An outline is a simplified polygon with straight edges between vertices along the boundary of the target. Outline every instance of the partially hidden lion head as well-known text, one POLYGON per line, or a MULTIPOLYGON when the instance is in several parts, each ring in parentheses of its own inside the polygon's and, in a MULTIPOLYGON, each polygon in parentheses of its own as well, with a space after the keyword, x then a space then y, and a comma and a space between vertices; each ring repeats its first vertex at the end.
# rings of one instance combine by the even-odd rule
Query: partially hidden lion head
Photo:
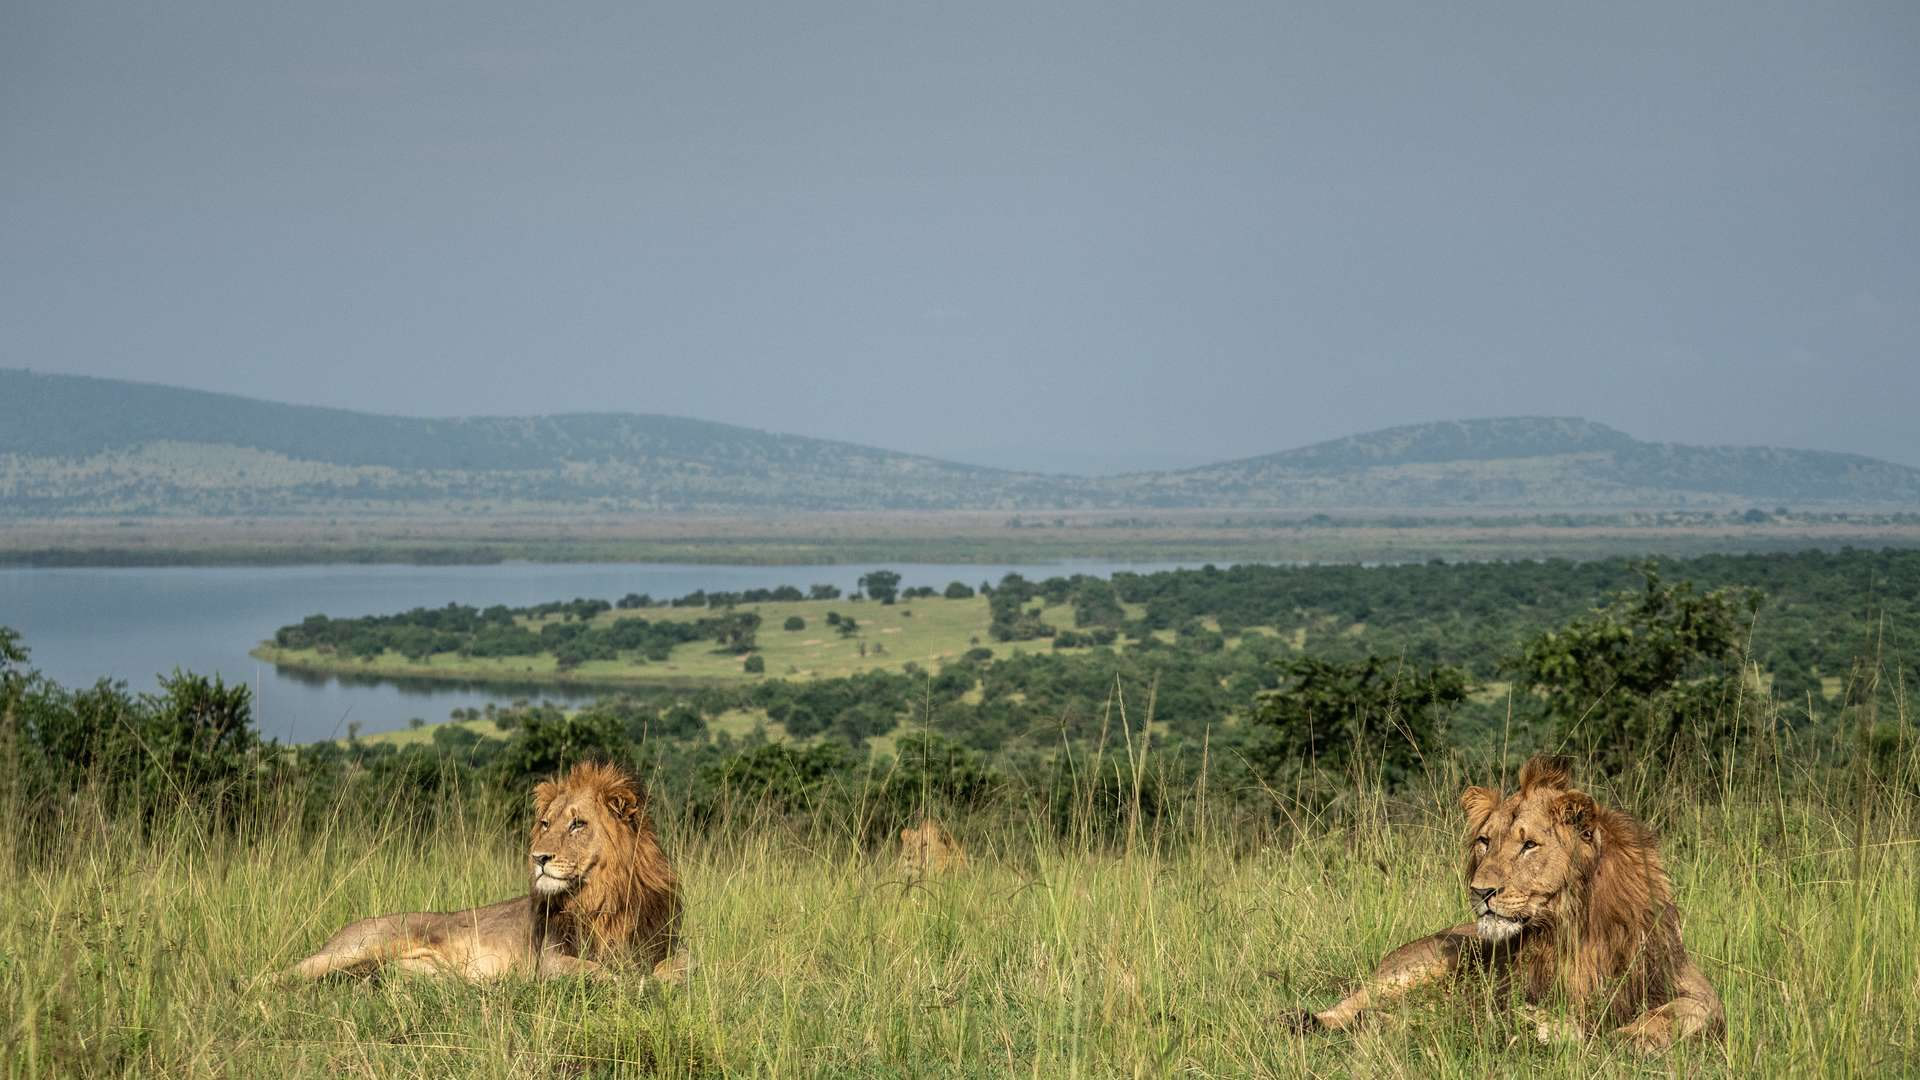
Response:
POLYGON ((1607 840, 1598 820, 1601 812, 1590 795, 1569 788, 1569 766, 1560 758, 1534 757, 1522 768, 1517 791, 1508 796, 1486 787, 1469 787, 1460 798, 1469 822, 1466 878, 1479 936, 1490 942, 1504 942, 1531 928, 1549 928, 1564 921, 1585 892, 1589 873, 1607 840))
POLYGON ((923 819, 917 827, 901 830, 900 865, 909 876, 944 873, 964 867, 968 860, 962 846, 945 828, 931 819, 923 819))
POLYGON ((660 960, 671 945, 680 910, 678 881, 658 842, 641 790, 633 778, 615 766, 590 763, 576 766, 562 778, 537 784, 533 794, 535 818, 530 840, 531 890, 535 897, 565 911, 574 927, 599 948, 638 948, 660 960))

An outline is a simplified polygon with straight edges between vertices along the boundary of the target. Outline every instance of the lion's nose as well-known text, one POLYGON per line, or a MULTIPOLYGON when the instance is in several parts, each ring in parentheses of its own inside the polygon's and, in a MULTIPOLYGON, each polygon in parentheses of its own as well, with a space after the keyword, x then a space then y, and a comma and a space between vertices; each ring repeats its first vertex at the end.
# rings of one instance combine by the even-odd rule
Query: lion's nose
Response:
POLYGON ((1495 894, 1499 891, 1498 888, 1484 888, 1472 887, 1469 891, 1476 901, 1484 904, 1495 894))
POLYGON ((534 853, 532 859, 537 868, 543 868, 550 861, 553 856, 549 853, 534 853))

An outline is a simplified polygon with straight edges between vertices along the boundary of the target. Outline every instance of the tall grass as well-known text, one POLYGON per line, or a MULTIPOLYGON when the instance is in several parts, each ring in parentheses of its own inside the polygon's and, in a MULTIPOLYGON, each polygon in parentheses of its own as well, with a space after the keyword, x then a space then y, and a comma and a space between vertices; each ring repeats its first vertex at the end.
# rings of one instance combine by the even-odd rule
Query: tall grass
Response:
MULTIPOLYGON (((1148 822, 1129 806, 1117 828, 1067 827, 1040 810, 950 822, 972 851, 973 870, 947 879, 906 881, 854 811, 778 820, 747 806, 696 827, 665 800, 654 809, 687 883, 696 974, 684 989, 562 981, 473 985, 416 977, 289 987, 270 978, 350 918, 383 911, 472 906, 522 889, 520 810, 479 799, 422 804, 408 791, 371 805, 340 805, 321 829, 301 825, 296 791, 223 828, 183 811, 144 826, 112 818, 84 794, 57 808, 7 807, 54 817, 55 846, 4 841, 12 876, 0 909, 0 1038, 6 1076, 545 1077, 720 1074, 921 1076, 1642 1075, 1892 1075, 1920 1071, 1920 752, 1905 742, 1871 769, 1833 768, 1778 728, 1728 760, 1657 761, 1591 791, 1659 829, 1692 950, 1727 1002, 1726 1044, 1685 1046, 1651 1066, 1607 1038, 1549 1047, 1482 1002, 1419 998, 1353 1035, 1298 1037, 1281 1020, 1302 1005, 1324 1006, 1394 944, 1464 918, 1456 794, 1465 783, 1494 781, 1502 765, 1436 761, 1413 790, 1387 794, 1362 770, 1330 798, 1309 802, 1278 792, 1280 827, 1220 815, 1204 789, 1148 822)), ((1150 739, 1116 710, 1109 744, 1072 763, 1079 776, 1138 779, 1156 766, 1150 739)), ((1089 797, 1079 815, 1112 814, 1089 797)))

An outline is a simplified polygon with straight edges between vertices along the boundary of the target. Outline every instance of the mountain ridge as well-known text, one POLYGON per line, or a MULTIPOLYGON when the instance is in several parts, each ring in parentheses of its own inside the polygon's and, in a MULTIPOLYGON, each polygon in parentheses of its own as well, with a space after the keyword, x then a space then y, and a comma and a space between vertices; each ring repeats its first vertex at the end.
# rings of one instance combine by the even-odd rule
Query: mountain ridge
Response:
POLYGON ((1400 425, 1250 457, 1182 469, 1096 477, 1005 469, 665 414, 592 412, 512 417, 417 418, 281 403, 160 384, 0 369, 0 515, 27 516, 186 512, 214 515, 432 506, 485 510, 561 504, 593 510, 1076 509, 1488 506, 1536 507, 1708 505, 1748 500, 1920 506, 1920 470, 1861 455, 1770 447, 1706 446, 1642 441, 1600 422, 1574 417, 1499 417, 1400 425))

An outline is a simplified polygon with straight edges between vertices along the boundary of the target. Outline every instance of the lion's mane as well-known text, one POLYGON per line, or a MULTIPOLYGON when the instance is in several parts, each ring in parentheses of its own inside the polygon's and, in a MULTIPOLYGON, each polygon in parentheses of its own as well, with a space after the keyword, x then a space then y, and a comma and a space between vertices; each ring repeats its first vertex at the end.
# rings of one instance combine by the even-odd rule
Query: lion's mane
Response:
MULTIPOLYGON (((1550 840, 1569 864, 1563 889, 1524 937, 1519 960, 1529 998, 1538 1000, 1557 988, 1574 1001, 1600 1005, 1615 1024, 1629 1021, 1650 1003, 1671 998, 1674 978, 1687 959, 1680 935, 1680 922, 1654 836, 1638 821, 1569 788, 1569 768, 1563 759, 1538 757, 1527 763, 1520 776, 1520 799, 1547 798, 1572 831, 1593 838, 1585 844, 1561 843, 1558 829, 1538 837, 1544 843, 1550 840)), ((1468 849, 1467 881, 1473 881, 1481 859, 1471 842, 1468 849)), ((1473 816, 1471 837, 1492 810, 1473 816)))
POLYGON ((564 779, 538 784, 533 799, 537 816, 544 816, 553 804, 570 795, 591 808, 607 838, 594 869, 578 889, 552 896, 532 895, 534 947, 556 944, 574 955, 603 962, 636 962, 655 966, 675 954, 682 908, 679 881, 659 843, 642 794, 632 777, 614 766, 591 763, 578 765, 564 779))

